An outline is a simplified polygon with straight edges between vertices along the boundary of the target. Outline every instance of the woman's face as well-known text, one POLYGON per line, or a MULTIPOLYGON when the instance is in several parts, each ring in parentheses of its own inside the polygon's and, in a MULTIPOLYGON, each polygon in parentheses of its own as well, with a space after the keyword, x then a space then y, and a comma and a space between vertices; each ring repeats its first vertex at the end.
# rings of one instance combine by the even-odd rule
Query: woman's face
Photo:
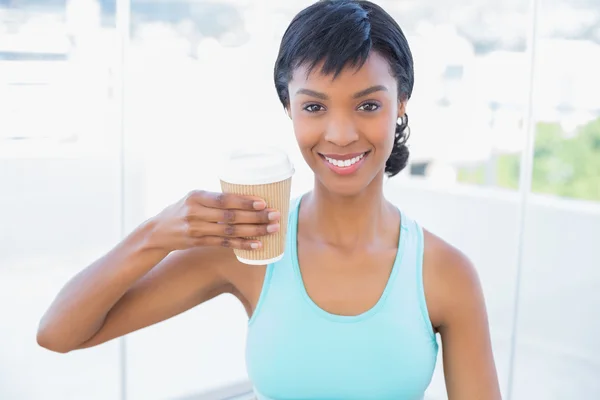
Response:
POLYGON ((292 120, 297 141, 304 158, 321 184, 334 193, 342 195, 354 195, 368 187, 375 178, 383 176, 385 164, 392 151, 397 120, 404 114, 405 102, 398 101, 397 80, 391 75, 388 62, 376 53, 372 52, 367 61, 360 69, 349 67, 344 70, 334 80, 332 75, 322 75, 320 64, 307 76, 307 67, 300 67, 295 70, 288 87, 290 102, 287 109, 292 120))

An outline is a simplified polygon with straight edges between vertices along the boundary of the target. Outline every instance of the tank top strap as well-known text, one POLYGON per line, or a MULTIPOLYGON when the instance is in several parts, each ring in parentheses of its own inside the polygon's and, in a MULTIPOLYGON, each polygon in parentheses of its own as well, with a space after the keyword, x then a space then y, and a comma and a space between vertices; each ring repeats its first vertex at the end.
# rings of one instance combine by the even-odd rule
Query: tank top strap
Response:
POLYGON ((410 308, 410 310, 403 310, 403 312, 416 312, 422 323, 427 334, 435 341, 435 334, 432 327, 427 307, 423 279, 424 239, 424 234, 422 226, 414 219, 400 209, 401 219, 401 229, 400 236, 404 235, 404 239, 400 238, 403 245, 398 251, 402 251, 398 258, 397 273, 398 275, 395 280, 393 289, 396 299, 393 303, 397 305, 401 304, 406 308, 410 308))

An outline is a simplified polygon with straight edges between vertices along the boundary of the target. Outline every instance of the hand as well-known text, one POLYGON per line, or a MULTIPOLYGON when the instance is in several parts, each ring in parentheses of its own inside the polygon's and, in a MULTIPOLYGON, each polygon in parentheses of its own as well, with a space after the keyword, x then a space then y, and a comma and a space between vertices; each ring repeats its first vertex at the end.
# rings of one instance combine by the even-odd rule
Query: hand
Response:
POLYGON ((249 250, 261 248, 260 240, 250 240, 244 238, 264 236, 279 230, 280 213, 272 209, 266 209, 266 204, 264 200, 256 197, 205 191, 191 191, 186 197, 168 207, 150 221, 152 232, 150 240, 152 245, 169 251, 180 250, 197 246, 219 246, 249 250))

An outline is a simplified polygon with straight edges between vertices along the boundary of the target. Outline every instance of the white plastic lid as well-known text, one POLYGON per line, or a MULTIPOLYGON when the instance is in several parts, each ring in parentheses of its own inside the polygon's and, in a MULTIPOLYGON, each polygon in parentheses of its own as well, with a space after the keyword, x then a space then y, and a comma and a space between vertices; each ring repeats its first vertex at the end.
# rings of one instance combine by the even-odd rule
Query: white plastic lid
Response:
POLYGON ((292 163, 286 153, 281 150, 270 147, 253 148, 247 147, 232 152, 226 159, 222 167, 221 180, 233 184, 248 185, 273 183, 285 180, 292 176, 295 171, 292 163))

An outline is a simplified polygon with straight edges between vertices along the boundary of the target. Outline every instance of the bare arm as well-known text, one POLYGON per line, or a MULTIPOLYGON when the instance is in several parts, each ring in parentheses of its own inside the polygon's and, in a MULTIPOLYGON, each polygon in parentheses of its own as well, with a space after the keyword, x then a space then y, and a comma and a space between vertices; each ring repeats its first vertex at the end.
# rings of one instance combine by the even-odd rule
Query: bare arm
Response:
POLYGON ((76 348, 96 334, 104 323, 107 313, 121 298, 136 281, 167 256, 168 252, 157 248, 149 248, 146 243, 151 227, 146 224, 140 227, 108 253, 72 278, 62 289, 41 320, 38 330, 37 341, 41 346, 51 350, 64 353, 76 348))
POLYGON ((219 267, 226 267, 226 264, 237 262, 231 249, 208 247, 183 250, 170 254, 147 274, 137 281, 109 311, 101 328, 89 339, 77 348, 85 348, 94 346, 168 319, 194 307, 223 293, 230 292, 229 283, 219 272, 219 267))
POLYGON ((432 317, 442 338, 443 358, 446 386, 449 400, 501 400, 501 394, 492 350, 486 306, 477 272, 466 256, 429 233, 427 242, 430 246, 425 255, 425 279, 428 301, 434 304, 432 317))
POLYGON ((257 241, 244 240, 240 237, 262 236, 266 233, 269 210, 253 211, 253 200, 198 192, 168 208, 156 217, 140 226, 107 254, 86 268, 64 286, 40 322, 37 339, 41 346, 57 352, 65 352, 96 345, 169 318, 228 290, 228 281, 218 272, 235 260, 231 249, 217 246, 248 248, 257 241))

